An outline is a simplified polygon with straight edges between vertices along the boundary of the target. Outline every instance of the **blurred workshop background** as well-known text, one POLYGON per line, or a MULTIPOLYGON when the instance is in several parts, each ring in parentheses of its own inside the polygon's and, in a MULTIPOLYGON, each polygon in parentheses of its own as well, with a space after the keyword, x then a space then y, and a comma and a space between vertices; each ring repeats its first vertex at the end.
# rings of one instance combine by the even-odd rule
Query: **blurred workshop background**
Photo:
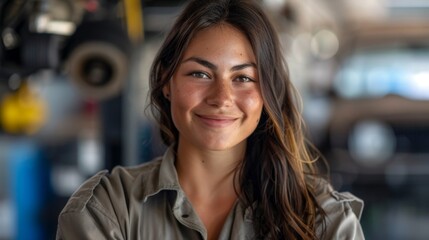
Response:
MULTIPOLYGON (((54 239, 58 214, 73 191, 87 178, 102 169, 111 169, 116 165, 133 165, 148 161, 162 152, 165 148, 160 142, 156 126, 146 113, 149 67, 162 39, 186 1, 157 0, 0 0, 0 240, 25 239, 33 240, 54 239)), ((429 85, 429 0, 260 0, 279 30, 285 54, 289 64, 291 78, 302 95, 304 116, 308 126, 308 136, 320 149, 329 163, 332 183, 339 190, 350 191, 365 200, 365 210, 362 217, 362 224, 367 239, 414 240, 427 239, 429 235, 429 85)))

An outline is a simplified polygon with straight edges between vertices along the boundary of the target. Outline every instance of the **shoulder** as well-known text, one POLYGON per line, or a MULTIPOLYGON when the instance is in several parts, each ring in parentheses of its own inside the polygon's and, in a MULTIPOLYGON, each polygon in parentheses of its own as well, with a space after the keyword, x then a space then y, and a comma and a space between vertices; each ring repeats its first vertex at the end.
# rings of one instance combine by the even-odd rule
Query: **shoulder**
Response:
POLYGON ((126 194, 137 194, 136 191, 150 191, 157 179, 161 161, 161 159, 159 158, 147 163, 134 167, 115 167, 110 174, 107 170, 101 171, 84 182, 72 195, 69 199, 61 214, 73 212, 80 212, 91 205, 106 207, 113 202, 125 201, 128 197, 126 194))
POLYGON ((336 212, 340 210, 349 211, 356 215, 357 218, 360 219, 364 206, 364 202, 359 198, 349 192, 339 192, 333 189, 333 188, 326 180, 322 179, 315 180, 315 190, 316 198, 318 202, 328 215, 332 212, 336 212))
MULTIPOLYGON (((363 211, 364 203, 361 199, 348 192, 339 192, 333 189, 333 188, 325 179, 319 179, 314 181, 315 185, 314 184, 315 189, 316 199, 319 204, 324 211, 326 215, 324 219, 325 223, 325 233, 323 239, 364 239, 362 229, 360 223, 360 219, 363 211)), ((322 220, 320 216, 319 221, 322 220)))

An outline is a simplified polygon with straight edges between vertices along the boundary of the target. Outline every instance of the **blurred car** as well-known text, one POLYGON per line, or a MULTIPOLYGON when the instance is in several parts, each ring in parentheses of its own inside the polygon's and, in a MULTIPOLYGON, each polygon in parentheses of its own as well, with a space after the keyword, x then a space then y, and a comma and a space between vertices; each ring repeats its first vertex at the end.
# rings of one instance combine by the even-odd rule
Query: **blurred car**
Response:
POLYGON ((342 56, 342 63, 336 72, 331 85, 333 94, 332 103, 332 112, 328 128, 329 158, 332 162, 332 170, 354 175, 358 174, 383 176, 390 175, 429 175, 429 164, 426 160, 429 156, 429 24, 414 25, 398 24, 368 26, 357 33, 347 53, 342 56))
POLYGON ((370 24, 350 32, 346 39, 340 61, 329 88, 330 115, 326 127, 326 137, 321 145, 323 153, 329 163, 333 183, 337 188, 350 191, 364 199, 366 205, 362 221, 363 227, 368 239, 427 239, 429 218, 429 210, 425 203, 429 196, 429 120, 429 23, 391 21, 383 24, 370 24))

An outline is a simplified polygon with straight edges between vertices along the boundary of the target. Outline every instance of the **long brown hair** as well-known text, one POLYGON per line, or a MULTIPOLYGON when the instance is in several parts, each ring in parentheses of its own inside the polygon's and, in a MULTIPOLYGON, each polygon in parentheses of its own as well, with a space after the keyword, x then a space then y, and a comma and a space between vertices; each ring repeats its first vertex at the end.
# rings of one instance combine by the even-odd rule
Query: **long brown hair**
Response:
POLYGON ((256 129, 248 139, 245 159, 237 172, 240 185, 239 197, 246 207, 251 207, 253 211, 255 233, 257 238, 288 239, 318 239, 316 232, 316 218, 318 214, 323 214, 323 210, 316 201, 312 185, 306 176, 316 174, 313 158, 309 152, 302 128, 302 118, 296 105, 298 98, 288 76, 286 64, 281 52, 278 36, 269 20, 261 8, 256 2, 248 0, 193 0, 185 8, 170 31, 153 63, 150 76, 152 112, 160 125, 162 138, 165 144, 170 145, 178 140, 179 134, 172 121, 169 102, 163 95, 162 89, 172 77, 184 52, 193 36, 202 29, 223 23, 227 23, 242 31, 251 43, 256 59, 260 82, 260 86, 264 104, 261 120, 256 129))

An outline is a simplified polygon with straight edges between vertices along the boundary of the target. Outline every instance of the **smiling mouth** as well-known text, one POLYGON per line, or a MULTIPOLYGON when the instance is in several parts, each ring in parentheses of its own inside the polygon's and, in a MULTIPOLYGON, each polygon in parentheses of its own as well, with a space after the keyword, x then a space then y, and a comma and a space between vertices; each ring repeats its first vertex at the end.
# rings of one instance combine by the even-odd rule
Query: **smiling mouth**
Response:
POLYGON ((216 127, 220 128, 222 127, 226 127, 234 123, 238 118, 234 117, 225 116, 209 115, 198 115, 197 113, 197 116, 204 124, 209 126, 212 127, 216 127))

